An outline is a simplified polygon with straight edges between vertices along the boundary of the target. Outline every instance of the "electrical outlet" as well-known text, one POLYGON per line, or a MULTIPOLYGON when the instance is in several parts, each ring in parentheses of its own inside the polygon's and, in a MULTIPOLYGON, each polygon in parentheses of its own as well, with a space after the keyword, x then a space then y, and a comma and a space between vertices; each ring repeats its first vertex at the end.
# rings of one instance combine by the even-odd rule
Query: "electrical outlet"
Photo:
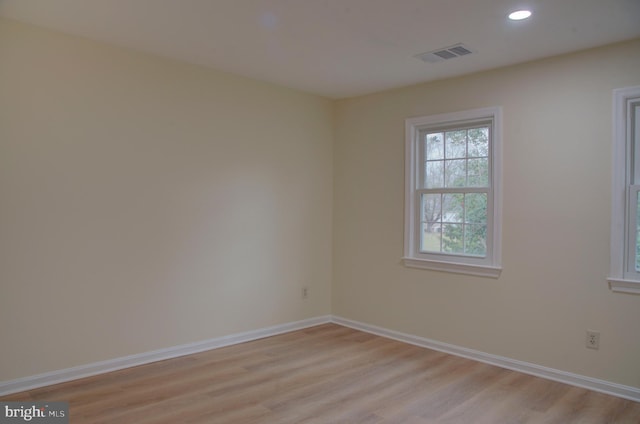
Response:
POLYGON ((586 333, 586 347, 592 349, 596 350, 599 349, 600 336, 600 332, 587 330, 586 333))
POLYGON ((307 299, 309 294, 309 290, 308 287, 303 287, 302 290, 302 299, 307 299))

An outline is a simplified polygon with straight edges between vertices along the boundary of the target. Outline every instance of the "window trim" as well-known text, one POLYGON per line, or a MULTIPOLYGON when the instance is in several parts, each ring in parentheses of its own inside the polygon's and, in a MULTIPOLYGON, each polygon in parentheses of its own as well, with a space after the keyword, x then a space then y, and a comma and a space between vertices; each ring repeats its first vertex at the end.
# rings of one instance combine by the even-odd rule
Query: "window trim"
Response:
POLYGON ((635 239, 635 235, 631 238, 629 230, 635 222, 635 217, 630 215, 632 207, 630 197, 632 189, 631 177, 633 145, 632 134, 631 104, 640 102, 640 86, 613 89, 613 154, 612 167, 613 171, 612 186, 611 233, 610 274, 607 279, 611 290, 616 292, 640 294, 640 273, 634 272, 629 272, 628 265, 631 252, 631 239, 635 239))
POLYGON ((488 107, 464 111, 409 118, 405 120, 405 207, 403 264, 409 267, 495 278, 499 277, 502 270, 501 259, 502 209, 502 107, 488 107), (420 148, 417 141, 421 130, 432 127, 461 126, 484 121, 491 121, 490 170, 491 191, 493 200, 488 207, 487 225, 490 230, 491 242, 487 250, 487 256, 479 261, 477 257, 454 255, 430 254, 420 253, 417 240, 419 227, 417 220, 419 213, 416 197, 417 188, 417 177, 420 173, 418 165, 420 148))

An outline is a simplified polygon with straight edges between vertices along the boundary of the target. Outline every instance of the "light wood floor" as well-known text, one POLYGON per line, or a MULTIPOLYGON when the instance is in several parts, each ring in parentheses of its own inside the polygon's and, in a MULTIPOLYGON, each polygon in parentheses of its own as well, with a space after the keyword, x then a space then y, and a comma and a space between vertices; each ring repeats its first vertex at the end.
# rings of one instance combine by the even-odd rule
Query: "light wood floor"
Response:
POLYGON ((640 403, 629 401, 383 338, 332 324, 327 324, 278 336, 29 391, 5 397, 0 400, 27 400, 70 401, 71 424, 96 423, 267 423, 271 424, 304 423, 406 423, 410 424, 449 423, 474 424, 543 423, 640 423, 640 403))

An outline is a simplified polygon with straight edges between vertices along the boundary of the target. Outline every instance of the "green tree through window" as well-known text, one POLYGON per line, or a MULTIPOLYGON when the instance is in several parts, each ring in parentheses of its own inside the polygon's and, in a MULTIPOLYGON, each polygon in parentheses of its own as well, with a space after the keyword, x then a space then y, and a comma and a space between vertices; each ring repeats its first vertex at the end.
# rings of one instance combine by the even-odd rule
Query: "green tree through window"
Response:
POLYGON ((489 183, 489 126, 478 127, 437 132, 429 132, 424 135, 424 177, 423 186, 429 191, 422 194, 422 230, 421 251, 483 256, 487 253, 487 196, 486 189, 489 183))

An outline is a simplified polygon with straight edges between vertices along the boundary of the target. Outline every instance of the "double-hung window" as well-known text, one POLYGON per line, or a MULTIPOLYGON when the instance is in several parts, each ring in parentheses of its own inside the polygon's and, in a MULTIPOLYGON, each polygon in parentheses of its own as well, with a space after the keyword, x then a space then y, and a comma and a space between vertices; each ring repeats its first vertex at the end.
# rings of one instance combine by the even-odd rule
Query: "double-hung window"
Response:
POLYGON ((406 119, 405 212, 405 237, 404 262, 406 266, 492 277, 498 278, 500 271, 500 166, 501 108, 485 108, 462 112, 406 119))
POLYGON ((611 289, 616 291, 640 294, 640 109, 640 86, 614 90, 613 107, 613 172, 611 230, 611 258, 609 282, 611 289))

